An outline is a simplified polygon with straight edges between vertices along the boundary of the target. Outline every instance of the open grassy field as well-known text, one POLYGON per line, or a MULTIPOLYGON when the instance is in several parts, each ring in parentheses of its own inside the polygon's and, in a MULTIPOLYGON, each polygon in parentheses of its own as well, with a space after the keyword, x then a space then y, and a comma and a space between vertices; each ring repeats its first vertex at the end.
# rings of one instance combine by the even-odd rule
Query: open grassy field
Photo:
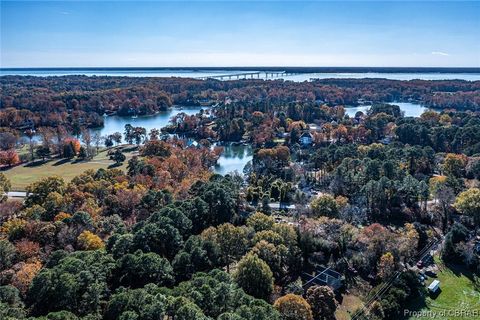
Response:
POLYGON ((342 302, 338 307, 335 313, 335 316, 336 320, 350 320, 352 314, 363 306, 363 303, 361 299, 357 295, 351 294, 346 294, 342 295, 342 302))
MULTIPOLYGON (((420 305, 414 310, 429 311, 436 314, 435 319, 449 320, 468 319, 478 319, 478 317, 470 316, 449 316, 446 310, 480 310, 480 279, 467 270, 462 266, 450 265, 446 265, 437 257, 435 261, 439 267, 438 278, 440 282, 441 293, 436 298, 427 297, 424 305, 420 305), (441 315, 443 311, 446 315, 441 315)), ((421 316, 410 317, 409 320, 422 320, 433 319, 427 315, 425 317, 421 316)), ((426 287, 435 279, 429 278, 426 282, 426 287)))
MULTIPOLYGON (((20 165, 4 171, 2 171, 12 183, 12 191, 24 191, 29 184, 44 177, 55 175, 62 177, 67 181, 69 181, 74 177, 83 172, 90 169, 96 170, 102 168, 107 168, 115 162, 109 159, 106 150, 101 150, 91 161, 79 161, 64 159, 52 159, 44 163, 41 161, 36 161, 35 163, 31 164, 20 165)), ((126 152, 125 154, 127 158, 123 165, 117 168, 125 170, 129 159, 133 156, 133 152, 126 152)))

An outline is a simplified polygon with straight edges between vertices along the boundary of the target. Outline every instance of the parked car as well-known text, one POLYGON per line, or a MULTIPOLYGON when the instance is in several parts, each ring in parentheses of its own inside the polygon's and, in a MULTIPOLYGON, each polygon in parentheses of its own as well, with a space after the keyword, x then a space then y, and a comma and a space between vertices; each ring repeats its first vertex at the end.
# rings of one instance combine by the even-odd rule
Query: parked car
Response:
POLYGON ((425 270, 425 274, 430 277, 437 277, 437 273, 431 270, 427 270, 426 272, 425 270))

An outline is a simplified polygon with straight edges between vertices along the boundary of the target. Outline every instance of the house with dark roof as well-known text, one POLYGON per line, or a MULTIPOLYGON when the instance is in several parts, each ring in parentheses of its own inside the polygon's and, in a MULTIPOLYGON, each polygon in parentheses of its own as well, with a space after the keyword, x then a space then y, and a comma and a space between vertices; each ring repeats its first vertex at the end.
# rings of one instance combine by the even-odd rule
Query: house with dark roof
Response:
POLYGON ((313 142, 313 138, 312 134, 308 131, 304 131, 306 132, 303 132, 299 139, 300 144, 303 146, 308 146, 312 144, 313 142))
POLYGON ((324 286, 328 286, 335 291, 340 289, 343 285, 343 281, 344 279, 342 275, 336 271, 328 267, 324 267, 320 266, 313 274, 308 274, 310 273, 303 272, 301 277, 303 284, 302 286, 305 290, 312 286, 317 285, 324 286))

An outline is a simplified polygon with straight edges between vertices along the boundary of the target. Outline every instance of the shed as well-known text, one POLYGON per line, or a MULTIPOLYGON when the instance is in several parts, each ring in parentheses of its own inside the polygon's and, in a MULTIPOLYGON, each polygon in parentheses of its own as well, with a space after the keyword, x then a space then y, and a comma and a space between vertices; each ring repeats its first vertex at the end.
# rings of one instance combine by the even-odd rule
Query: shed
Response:
POLYGON ((434 280, 428 287, 429 292, 432 293, 436 293, 440 288, 440 281, 438 280, 434 280))

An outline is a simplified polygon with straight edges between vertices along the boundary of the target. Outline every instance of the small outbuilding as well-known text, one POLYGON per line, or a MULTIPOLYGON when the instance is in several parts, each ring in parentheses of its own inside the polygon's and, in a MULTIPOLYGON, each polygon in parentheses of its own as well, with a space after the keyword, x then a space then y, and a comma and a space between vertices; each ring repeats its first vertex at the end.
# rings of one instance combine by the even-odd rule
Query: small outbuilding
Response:
POLYGON ((437 293, 439 291, 440 287, 440 281, 438 280, 434 280, 428 287, 429 292, 432 293, 437 293))

